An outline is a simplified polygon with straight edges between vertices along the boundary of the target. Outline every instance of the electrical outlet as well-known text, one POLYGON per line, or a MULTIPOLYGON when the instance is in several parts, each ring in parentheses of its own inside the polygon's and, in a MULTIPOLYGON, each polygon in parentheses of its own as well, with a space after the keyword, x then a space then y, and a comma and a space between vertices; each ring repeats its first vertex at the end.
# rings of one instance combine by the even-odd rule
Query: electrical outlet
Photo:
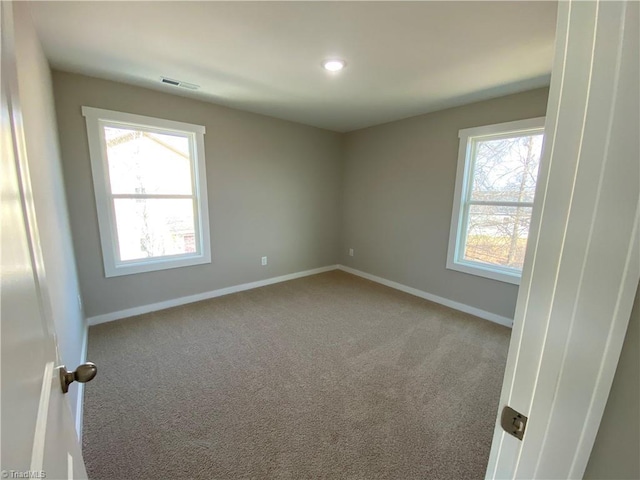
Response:
POLYGON ((263 256, 261 259, 261 264, 262 266, 266 266, 267 264, 267 256, 263 256))
POLYGON ((351 248, 349 250, 349 256, 353 257, 354 255, 354 250, 355 249, 351 248))

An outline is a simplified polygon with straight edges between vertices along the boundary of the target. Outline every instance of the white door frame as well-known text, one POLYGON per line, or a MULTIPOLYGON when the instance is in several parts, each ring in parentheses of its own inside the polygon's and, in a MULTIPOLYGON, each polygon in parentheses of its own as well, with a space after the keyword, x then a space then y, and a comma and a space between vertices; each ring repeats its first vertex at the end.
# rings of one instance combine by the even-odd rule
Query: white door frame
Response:
POLYGON ((517 305, 500 406, 509 405, 529 418, 522 442, 501 430, 499 411, 486 478, 583 478, 615 373, 640 276, 639 225, 640 195, 638 24, 638 2, 562 1, 559 5, 555 60, 547 114, 546 137, 537 195, 540 200, 533 214, 529 245, 517 305))

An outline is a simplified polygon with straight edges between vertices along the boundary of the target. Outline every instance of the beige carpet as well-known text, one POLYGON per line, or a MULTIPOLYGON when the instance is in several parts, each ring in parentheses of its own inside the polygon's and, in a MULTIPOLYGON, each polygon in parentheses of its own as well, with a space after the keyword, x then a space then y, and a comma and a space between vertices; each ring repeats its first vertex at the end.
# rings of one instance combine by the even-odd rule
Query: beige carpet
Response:
POLYGON ((89 359, 99 364, 99 374, 85 389, 84 456, 91 479, 177 478, 220 479, 483 479, 498 405, 510 331, 506 328, 338 271, 322 274, 93 327, 89 335, 89 359))

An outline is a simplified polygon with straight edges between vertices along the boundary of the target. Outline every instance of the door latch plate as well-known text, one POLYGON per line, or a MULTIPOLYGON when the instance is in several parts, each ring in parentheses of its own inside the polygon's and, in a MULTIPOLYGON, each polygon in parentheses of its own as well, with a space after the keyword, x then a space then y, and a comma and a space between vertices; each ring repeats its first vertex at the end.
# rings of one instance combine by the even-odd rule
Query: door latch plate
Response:
POLYGON ((505 406, 502 412, 501 419, 501 426, 506 432, 522 441, 524 434, 528 418, 515 410, 508 406, 505 406))

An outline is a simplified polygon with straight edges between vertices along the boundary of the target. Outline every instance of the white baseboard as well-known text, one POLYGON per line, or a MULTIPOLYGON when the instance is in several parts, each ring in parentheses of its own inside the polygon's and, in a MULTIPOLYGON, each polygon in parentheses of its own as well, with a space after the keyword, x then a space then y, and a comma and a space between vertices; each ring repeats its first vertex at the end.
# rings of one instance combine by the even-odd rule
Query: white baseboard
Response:
MULTIPOLYGON (((269 285, 329 271, 338 269, 355 275, 442 305, 509 327, 513 326, 513 320, 490 312, 410 287, 399 283, 342 265, 331 265, 323 267, 238 285, 155 303, 109 313, 88 318, 86 323, 90 326, 161 310, 173 307, 269 285)), ((83 354, 86 358, 86 337, 83 349, 83 354)))
MULTIPOLYGON (((78 382, 77 385, 76 413, 75 418, 75 427, 79 442, 82 444, 83 420, 84 392, 85 384, 78 382)), ((80 364, 87 362, 88 340, 88 325, 86 322, 84 326, 83 340, 81 350, 80 364)))
POLYGON ((463 312, 468 313, 501 325, 509 327, 513 327, 513 320, 509 318, 505 317, 464 304, 420 290, 364 272, 342 265, 337 265, 338 269, 346 272, 407 293, 463 312))
POLYGON ((328 266, 280 276, 262 280, 229 287, 178 298, 152 304, 145 305, 91 317, 87 319, 88 325, 91 326, 116 320, 161 310, 173 307, 239 292, 303 277, 338 269, 337 265, 328 266))

